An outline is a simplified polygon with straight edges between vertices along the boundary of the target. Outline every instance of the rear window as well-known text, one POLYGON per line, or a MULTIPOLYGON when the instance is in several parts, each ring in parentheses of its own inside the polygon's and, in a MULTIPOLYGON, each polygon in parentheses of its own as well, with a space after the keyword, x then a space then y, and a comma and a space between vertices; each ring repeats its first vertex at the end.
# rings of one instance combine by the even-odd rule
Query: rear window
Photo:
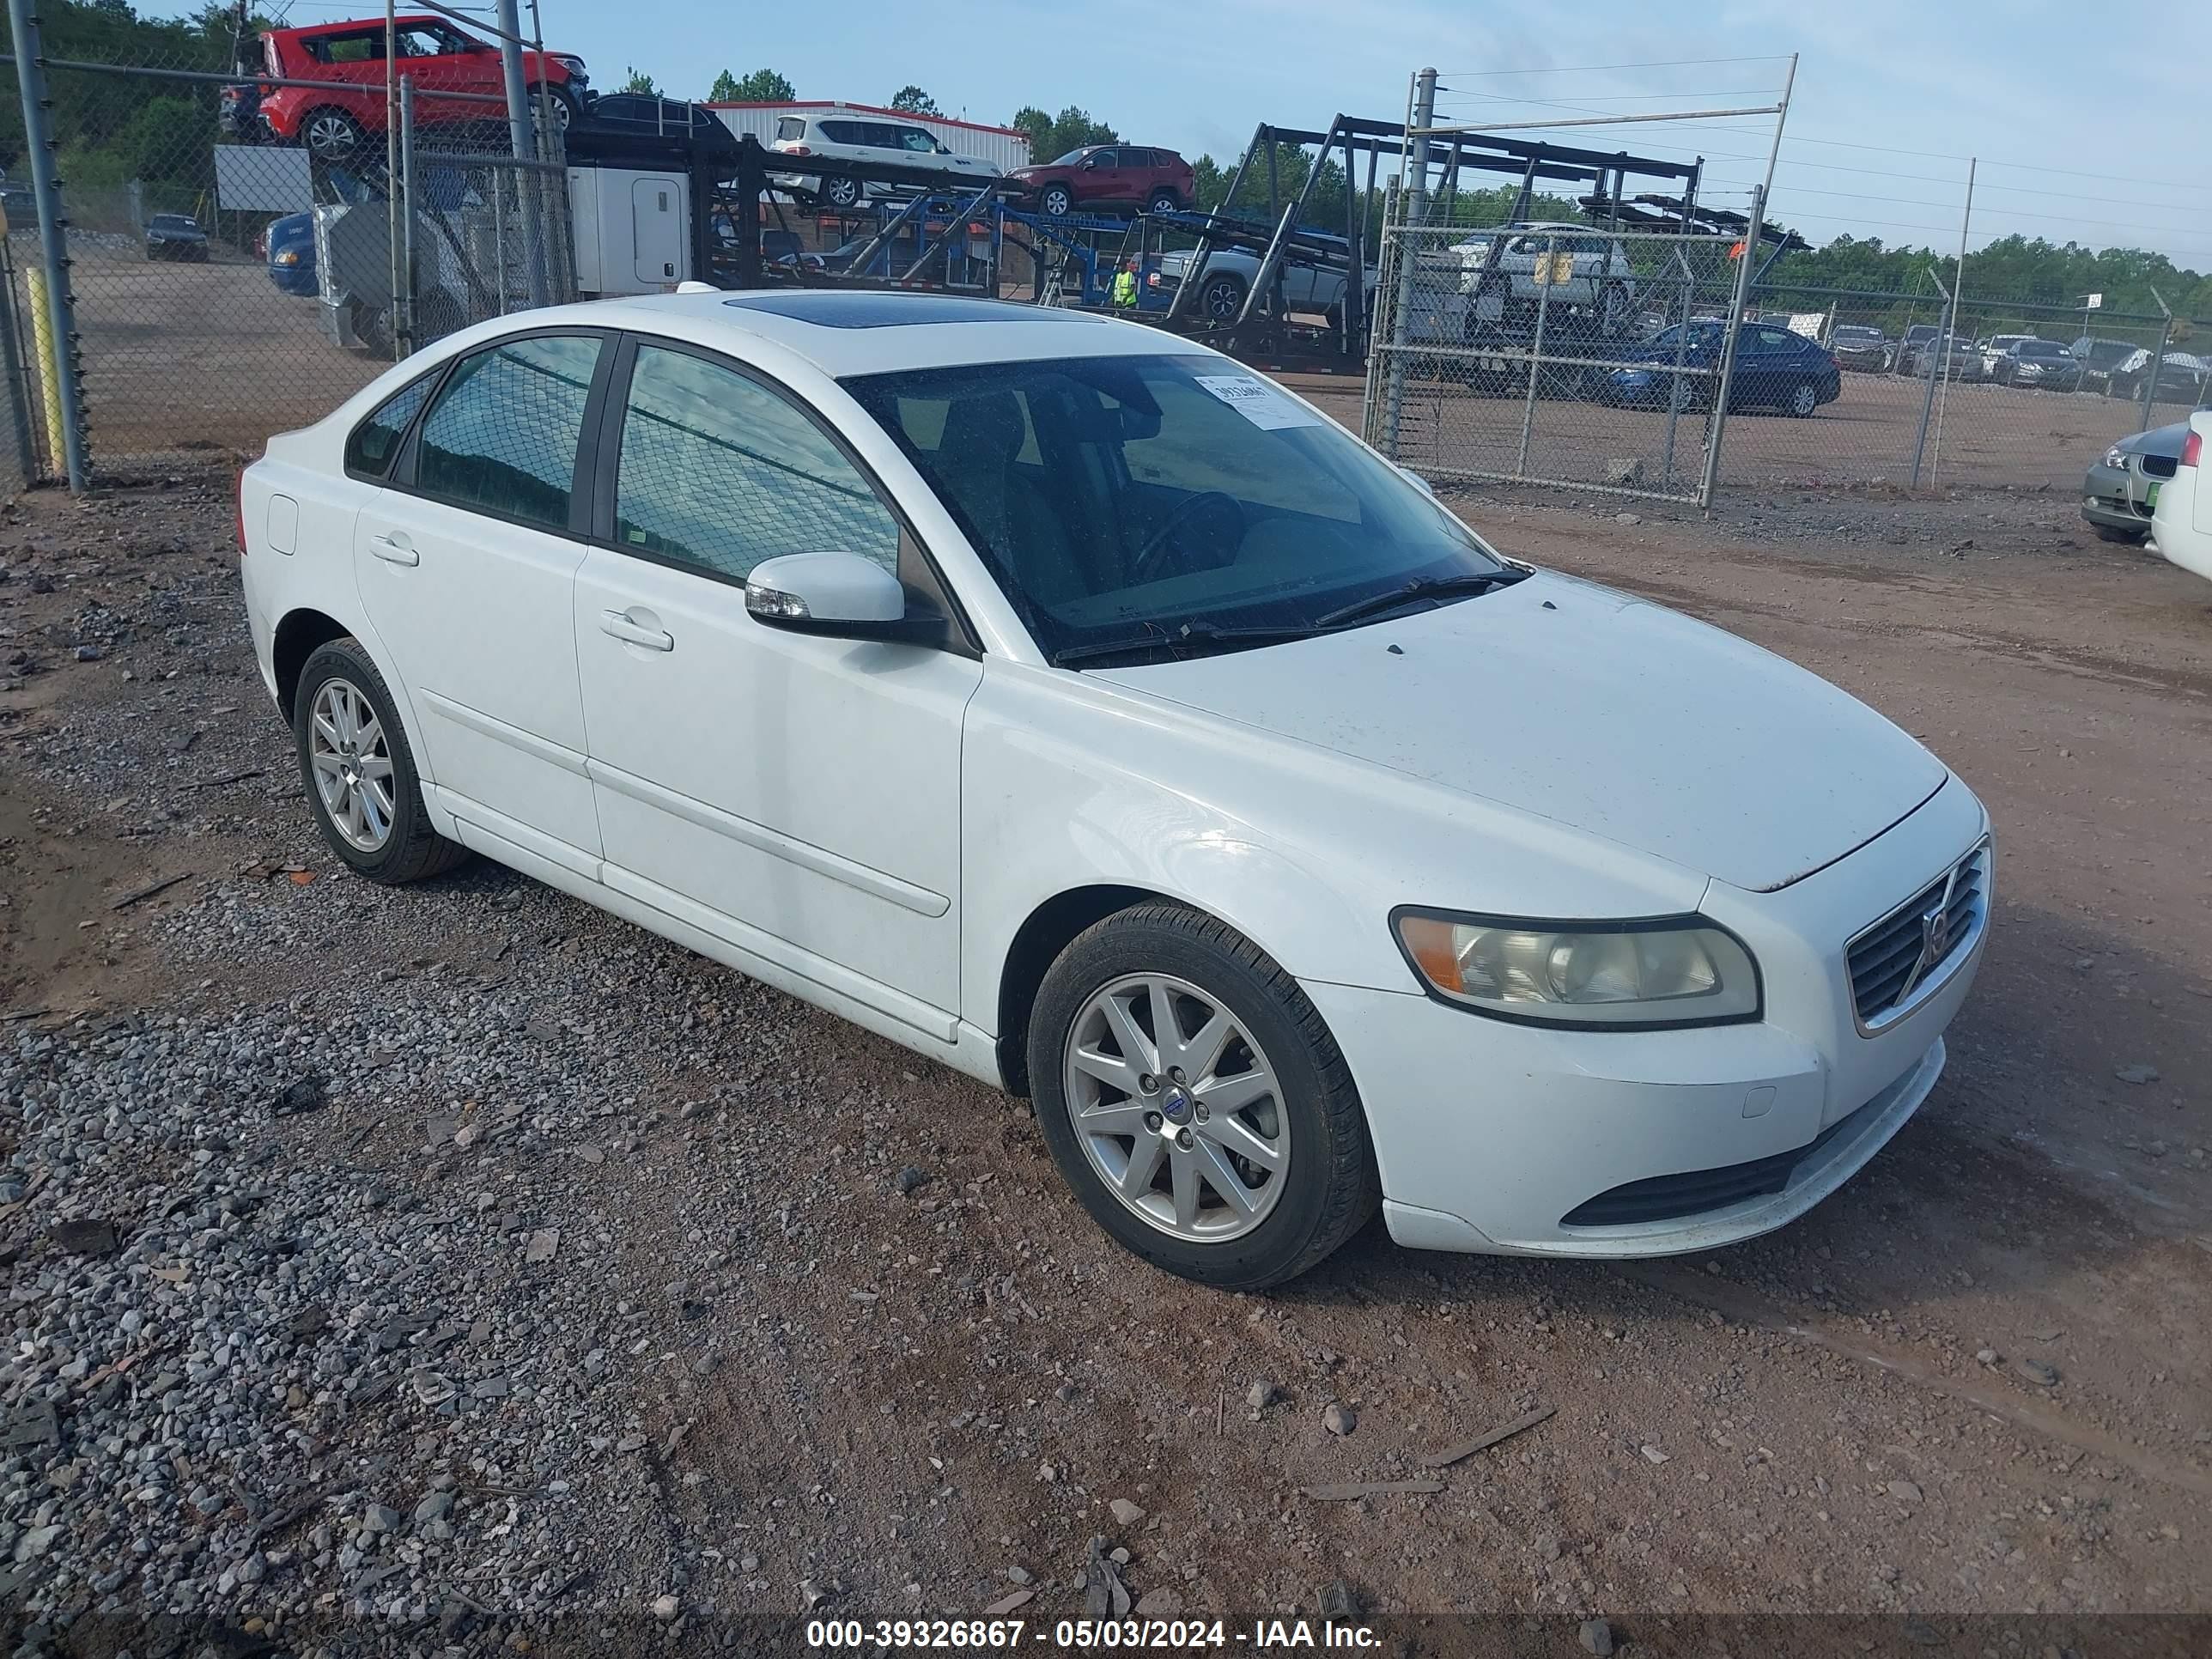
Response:
POLYGON ((805 122, 804 118, 787 116, 778 118, 775 139, 780 142, 795 141, 803 138, 805 131, 805 122))

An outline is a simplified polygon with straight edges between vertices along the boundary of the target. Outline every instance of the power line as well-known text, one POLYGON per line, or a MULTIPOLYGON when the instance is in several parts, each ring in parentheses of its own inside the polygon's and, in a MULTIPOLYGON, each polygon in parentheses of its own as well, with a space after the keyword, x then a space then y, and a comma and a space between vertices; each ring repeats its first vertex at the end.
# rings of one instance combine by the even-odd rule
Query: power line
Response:
POLYGON ((1466 70, 1437 71, 1440 76, 1465 77, 1492 77, 1515 76, 1555 75, 1674 67, 1784 61, 1790 54, 1777 54, 1760 57, 1711 58, 1680 60, 1662 60, 1643 63, 1577 66, 1547 69, 1466 70))

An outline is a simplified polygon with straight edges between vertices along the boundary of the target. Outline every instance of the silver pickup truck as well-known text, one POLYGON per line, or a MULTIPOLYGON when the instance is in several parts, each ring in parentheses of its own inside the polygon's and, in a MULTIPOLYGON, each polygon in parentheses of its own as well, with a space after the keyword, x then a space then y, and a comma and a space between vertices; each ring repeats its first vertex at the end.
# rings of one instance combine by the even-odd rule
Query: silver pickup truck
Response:
MULTIPOLYGON (((1196 314, 1216 323, 1235 319, 1259 270, 1260 256, 1237 249, 1215 249, 1208 253, 1195 302, 1196 314)), ((1292 313, 1329 316, 1345 293, 1346 273, 1287 261, 1281 274, 1285 303, 1292 313)), ((1194 255, 1190 251, 1161 254, 1158 270, 1148 280, 1156 291, 1170 295, 1187 279, 1194 255)), ((1376 276, 1370 268, 1365 274, 1366 288, 1371 295, 1376 276)))

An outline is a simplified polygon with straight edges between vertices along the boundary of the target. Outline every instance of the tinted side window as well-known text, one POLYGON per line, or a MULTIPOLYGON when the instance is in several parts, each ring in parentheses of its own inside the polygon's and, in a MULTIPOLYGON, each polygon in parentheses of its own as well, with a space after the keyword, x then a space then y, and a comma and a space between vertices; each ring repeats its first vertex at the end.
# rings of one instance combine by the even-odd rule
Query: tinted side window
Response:
POLYGON ((421 408, 437 377, 434 373, 417 380, 387 400, 353 429, 347 441, 343 464, 348 471, 379 477, 385 476, 410 423, 421 408))
POLYGON ((861 143, 859 124, 842 120, 817 122, 817 130, 829 142, 842 144, 854 144, 861 143))
POLYGON ((897 573, 899 525, 865 479, 815 422, 778 393, 730 369, 683 352, 643 345, 638 349, 626 401, 616 489, 615 538, 620 546, 727 578, 742 579, 763 560, 790 553, 842 550, 867 557, 897 573))
POLYGON ((457 506, 487 511, 556 531, 568 528, 574 468, 586 402, 601 343, 596 337, 542 337, 513 341, 478 352, 457 364, 425 418, 415 463, 416 485, 422 492, 457 506))

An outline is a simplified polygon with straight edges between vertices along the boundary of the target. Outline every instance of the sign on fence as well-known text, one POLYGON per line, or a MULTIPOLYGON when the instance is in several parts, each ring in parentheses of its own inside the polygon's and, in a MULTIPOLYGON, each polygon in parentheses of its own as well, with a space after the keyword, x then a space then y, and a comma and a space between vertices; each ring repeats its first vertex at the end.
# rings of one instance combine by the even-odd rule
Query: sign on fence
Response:
POLYGON ((213 151, 218 205, 225 210, 288 214, 307 211, 312 204, 309 152, 302 147, 217 145, 213 151))

